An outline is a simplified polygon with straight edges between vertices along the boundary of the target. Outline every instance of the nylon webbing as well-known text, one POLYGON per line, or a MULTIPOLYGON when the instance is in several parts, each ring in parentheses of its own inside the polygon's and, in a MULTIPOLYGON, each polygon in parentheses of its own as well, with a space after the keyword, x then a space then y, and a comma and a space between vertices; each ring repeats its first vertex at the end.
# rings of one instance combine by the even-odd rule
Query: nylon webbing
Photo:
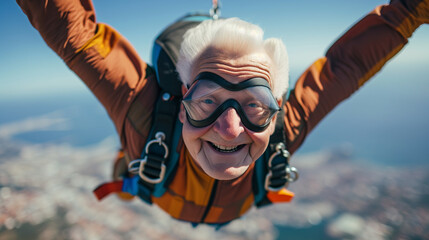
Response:
MULTIPOLYGON (((172 96, 168 98, 166 97, 168 93, 162 91, 159 96, 156 105, 155 111, 153 112, 154 116, 153 121, 152 128, 148 138, 148 140, 155 139, 155 135, 160 132, 165 135, 164 141, 168 148, 171 148, 171 143, 173 136, 174 132, 174 128, 176 121, 178 111, 180 107, 180 98, 172 96)), ((156 144, 152 144, 149 148, 149 152, 147 154, 143 151, 141 158, 147 157, 147 161, 144 168, 142 174, 152 178, 156 178, 160 177, 161 169, 162 164, 168 165, 167 159, 164 158, 165 152, 164 148, 156 144)), ((147 182, 140 178, 139 183, 144 186, 151 192, 154 190, 155 184, 147 182)))
MULTIPOLYGON (((265 190, 266 191, 279 191, 287 186, 288 180, 290 176, 289 159, 289 153, 287 150, 287 142, 284 127, 284 118, 285 114, 283 106, 281 107, 281 111, 277 115, 275 130, 270 139, 269 149, 266 150, 270 153, 265 155, 269 159, 265 158, 266 163, 265 190)), ((282 105, 287 101, 288 95, 286 93, 283 97, 282 105)), ((268 203, 261 203, 262 206, 268 203)), ((295 168, 292 169, 296 170, 295 168)))

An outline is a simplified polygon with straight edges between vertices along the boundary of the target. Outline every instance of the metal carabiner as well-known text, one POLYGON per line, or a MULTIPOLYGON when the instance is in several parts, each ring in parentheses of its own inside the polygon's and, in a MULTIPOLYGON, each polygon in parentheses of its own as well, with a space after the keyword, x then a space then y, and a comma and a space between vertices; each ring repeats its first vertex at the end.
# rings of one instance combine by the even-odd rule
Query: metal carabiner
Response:
POLYGON ((218 2, 218 0, 212 0, 212 8, 210 10, 210 16, 215 20, 217 20, 219 18, 220 14, 220 8, 218 2))
POLYGON ((156 183, 160 183, 163 179, 165 175, 166 169, 166 165, 163 163, 162 162, 159 176, 160 177, 152 178, 148 176, 143 173, 145 166, 147 162, 147 155, 140 163, 139 172, 139 176, 144 180, 149 183, 156 184, 156 183))
POLYGON ((280 143, 275 146, 276 152, 271 155, 268 161, 268 166, 269 170, 268 173, 265 178, 265 182, 264 186, 267 191, 270 191, 277 192, 284 188, 288 186, 288 184, 297 180, 299 176, 298 171, 295 167, 291 167, 288 165, 288 161, 286 161, 287 164, 285 169, 286 173, 285 177, 287 181, 283 186, 275 187, 270 187, 271 182, 271 178, 273 175, 271 168, 273 159, 280 155, 285 158, 287 159, 290 157, 290 153, 287 151, 285 145, 282 143, 280 143))
POLYGON ((128 171, 133 174, 137 174, 138 173, 141 178, 146 181, 153 184, 161 182, 165 175, 166 170, 166 166, 163 162, 161 165, 160 174, 160 176, 156 178, 152 178, 145 175, 143 172, 148 159, 147 156, 149 153, 149 149, 152 144, 158 144, 163 147, 165 152, 163 158, 165 159, 169 156, 169 151, 167 146, 163 140, 165 140, 165 134, 162 132, 157 132, 155 135, 155 139, 152 140, 147 143, 145 147, 145 152, 146 156, 142 159, 138 159, 131 161, 128 165, 128 171))
POLYGON ((132 173, 133 174, 137 174, 140 167, 140 162, 143 160, 141 159, 136 159, 132 161, 128 164, 128 172, 132 173), (138 164, 138 166, 137 167, 134 165, 138 164))
POLYGON ((162 141, 165 139, 165 134, 162 132, 157 132, 155 135, 155 139, 148 142, 145 148, 146 157, 140 162, 139 171, 139 176, 144 180, 149 183, 155 184, 161 182, 163 179, 165 175, 166 169, 166 165, 162 162, 159 177, 155 178, 152 178, 148 176, 143 173, 148 158, 147 156, 149 153, 149 149, 150 145, 157 143, 164 148, 165 153, 163 158, 165 159, 167 158, 169 153, 167 145, 162 141))
POLYGON ((280 155, 281 155, 286 158, 289 158, 290 156, 290 154, 286 149, 285 145, 282 143, 280 143, 276 145, 276 152, 270 156, 268 163, 269 168, 273 167, 272 166, 272 162, 274 158, 280 155))
POLYGON ((294 167, 289 167, 289 165, 286 169, 286 173, 287 173, 286 175, 287 181, 291 183, 297 181, 299 179, 299 175, 298 170, 294 167))
POLYGON ((151 144, 157 143, 164 148, 165 152, 164 157, 164 159, 167 158, 167 157, 169 153, 167 145, 162 141, 165 140, 165 134, 162 132, 157 132, 155 135, 155 139, 154 139, 150 141, 146 144, 145 151, 146 155, 149 154, 149 148, 151 144))

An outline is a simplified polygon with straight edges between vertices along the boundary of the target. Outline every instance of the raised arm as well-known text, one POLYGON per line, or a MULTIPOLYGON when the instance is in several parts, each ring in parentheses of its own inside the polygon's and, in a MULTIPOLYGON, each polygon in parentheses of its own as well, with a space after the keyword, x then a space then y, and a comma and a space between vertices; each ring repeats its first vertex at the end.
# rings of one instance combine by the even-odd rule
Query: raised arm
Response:
POLYGON ((358 22, 333 44, 324 57, 319 59, 310 66, 297 81, 295 88, 285 106, 286 110, 285 120, 287 136, 289 141, 290 151, 294 152, 301 144, 310 131, 339 103, 347 98, 382 68, 384 64, 403 48, 414 31, 423 23, 429 23, 429 0, 392 0, 390 5, 383 5, 378 7, 358 22))
MULTIPOLYGON (((85 83, 101 102, 114 122, 118 133, 122 136, 126 114, 131 103, 135 98, 137 94, 142 92, 150 95, 157 94, 156 81, 149 81, 146 77, 147 64, 140 59, 137 53, 128 41, 112 28, 105 24, 97 23, 93 6, 91 0, 16 0, 32 24, 39 32, 49 47, 57 53, 64 61, 85 83)), ((150 98, 147 103, 151 110, 150 98)))

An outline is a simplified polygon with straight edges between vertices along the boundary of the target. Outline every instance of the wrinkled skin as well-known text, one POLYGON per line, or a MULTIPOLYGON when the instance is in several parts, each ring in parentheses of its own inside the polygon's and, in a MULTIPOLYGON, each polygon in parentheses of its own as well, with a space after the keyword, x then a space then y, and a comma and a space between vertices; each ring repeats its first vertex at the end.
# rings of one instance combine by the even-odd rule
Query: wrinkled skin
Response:
MULTIPOLYGON (((252 132, 243 125, 235 109, 231 108, 227 109, 212 125, 202 128, 196 128, 189 124, 186 118, 186 113, 182 104, 179 116, 179 118, 183 125, 182 135, 186 146, 190 154, 200 168, 207 174, 215 179, 224 180, 230 180, 241 176, 248 168, 248 167, 262 155, 268 146, 270 135, 274 132, 276 116, 272 119, 269 127, 262 132, 252 132), (230 152, 219 151, 219 149, 238 149, 230 152)), ((193 67, 192 75, 193 79, 200 73, 205 71, 214 73, 235 84, 251 78, 259 77, 266 79, 271 85, 270 70, 270 60, 266 54, 262 52, 258 52, 237 56, 233 56, 218 49, 207 49, 197 60, 193 67)), ((186 93, 186 88, 182 90, 186 93)))

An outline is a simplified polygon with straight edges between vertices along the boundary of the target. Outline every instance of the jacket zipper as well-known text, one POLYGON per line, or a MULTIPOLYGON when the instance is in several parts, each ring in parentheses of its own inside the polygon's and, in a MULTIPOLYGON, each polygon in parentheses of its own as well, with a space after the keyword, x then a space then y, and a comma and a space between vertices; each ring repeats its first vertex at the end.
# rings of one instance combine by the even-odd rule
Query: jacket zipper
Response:
POLYGON ((217 186, 218 182, 219 181, 215 179, 210 196, 208 203, 202 217, 200 222, 203 223, 204 223, 205 219, 207 216, 210 210, 214 200, 216 193, 217 186))

